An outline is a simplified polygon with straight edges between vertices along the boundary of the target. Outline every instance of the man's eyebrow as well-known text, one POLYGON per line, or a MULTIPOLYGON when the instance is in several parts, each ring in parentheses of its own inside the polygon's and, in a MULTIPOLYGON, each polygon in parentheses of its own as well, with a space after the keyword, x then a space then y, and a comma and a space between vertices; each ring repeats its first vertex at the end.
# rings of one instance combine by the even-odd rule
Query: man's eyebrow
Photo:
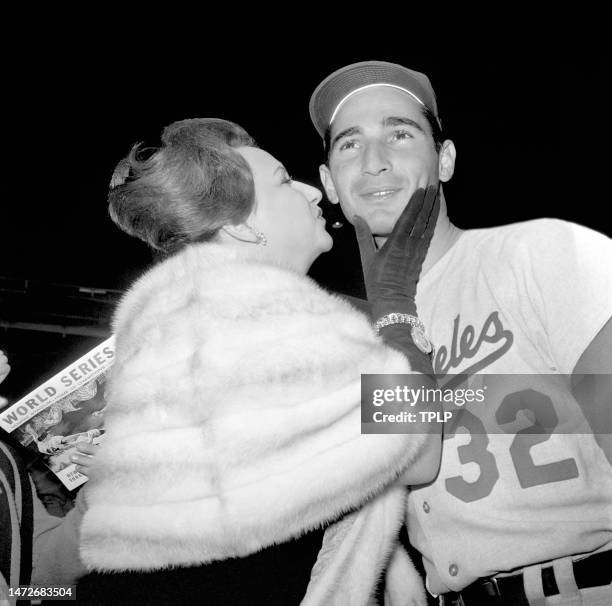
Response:
MULTIPOLYGON (((418 130, 423 134, 427 134, 424 128, 417 122, 411 118, 400 116, 390 116, 382 119, 382 125, 385 127, 389 127, 401 125, 405 125, 410 126, 418 130)), ((361 130, 358 126, 353 126, 342 131, 335 135, 330 144, 330 152, 340 139, 358 134, 361 134, 361 130)))
POLYGON ((335 135, 335 136, 331 142, 330 146, 330 150, 333 149, 336 144, 340 139, 357 134, 360 134, 361 131, 359 127, 354 126, 346 129, 342 131, 335 135))
POLYGON ((426 134, 425 130, 419 123, 412 119, 406 117, 398 116, 391 116, 383 119, 383 126, 391 126, 406 125, 411 126, 426 134))

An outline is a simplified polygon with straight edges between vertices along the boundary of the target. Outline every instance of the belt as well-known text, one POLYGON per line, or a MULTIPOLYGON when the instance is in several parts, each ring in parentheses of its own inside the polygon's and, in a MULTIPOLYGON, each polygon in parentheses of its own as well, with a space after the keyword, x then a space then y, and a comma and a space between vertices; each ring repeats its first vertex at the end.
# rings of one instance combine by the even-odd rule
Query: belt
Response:
MULTIPOLYGON (((440 605, 475 606, 490 604, 513 606, 530 606, 524 591, 523 572, 503 577, 494 577, 480 578, 459 592, 449 592, 441 595, 440 605)), ((607 550, 573 562, 573 570, 576 583, 579 589, 606 585, 612 583, 612 550, 607 550)), ((548 597, 560 593, 552 566, 544 566, 541 571, 544 595, 548 597)))

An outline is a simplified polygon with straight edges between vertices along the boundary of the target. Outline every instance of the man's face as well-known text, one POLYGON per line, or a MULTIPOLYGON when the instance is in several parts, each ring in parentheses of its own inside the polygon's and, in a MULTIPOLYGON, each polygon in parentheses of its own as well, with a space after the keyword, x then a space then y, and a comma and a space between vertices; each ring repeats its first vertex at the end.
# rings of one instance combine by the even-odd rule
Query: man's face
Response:
POLYGON ((365 219, 374 235, 385 236, 391 232, 397 219, 415 190, 439 183, 439 161, 427 120, 421 112, 421 105, 404 91, 386 86, 378 86, 356 93, 343 104, 331 126, 329 167, 321 166, 321 179, 331 202, 339 202, 347 219, 352 222, 353 216, 358 215, 365 219))

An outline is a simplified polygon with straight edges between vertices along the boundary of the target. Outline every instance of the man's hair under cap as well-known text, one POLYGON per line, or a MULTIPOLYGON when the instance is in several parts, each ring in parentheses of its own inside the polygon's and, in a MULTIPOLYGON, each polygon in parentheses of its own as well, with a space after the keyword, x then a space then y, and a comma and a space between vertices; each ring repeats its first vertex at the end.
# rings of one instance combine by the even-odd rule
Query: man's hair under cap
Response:
POLYGON ((359 91, 372 86, 386 85, 402 90, 410 95, 418 102, 429 109, 439 121, 436 99, 434 91, 428 78, 425 74, 409 69, 398 64, 380 61, 364 61, 343 67, 332 73, 319 84, 311 96, 309 107, 311 119, 322 139, 339 109, 348 98, 359 91))

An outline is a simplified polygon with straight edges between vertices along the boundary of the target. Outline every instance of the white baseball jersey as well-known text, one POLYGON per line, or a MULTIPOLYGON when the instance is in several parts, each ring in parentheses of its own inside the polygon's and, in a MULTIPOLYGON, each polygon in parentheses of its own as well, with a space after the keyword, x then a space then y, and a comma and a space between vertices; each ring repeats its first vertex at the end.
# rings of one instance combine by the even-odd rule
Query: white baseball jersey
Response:
POLYGON ((612 469, 570 389, 570 376, 581 354, 612 315, 612 240, 595 231, 560 220, 543 219, 500 227, 466 231, 440 261, 420 280, 417 295, 417 309, 436 348, 433 368, 440 374, 466 373, 469 388, 487 387, 485 401, 471 405, 456 428, 448 427, 444 440, 441 469, 434 483, 411 490, 408 507, 410 539, 423 555, 430 589, 435 593, 461 589, 477 578, 565 556, 612 548, 612 469))

